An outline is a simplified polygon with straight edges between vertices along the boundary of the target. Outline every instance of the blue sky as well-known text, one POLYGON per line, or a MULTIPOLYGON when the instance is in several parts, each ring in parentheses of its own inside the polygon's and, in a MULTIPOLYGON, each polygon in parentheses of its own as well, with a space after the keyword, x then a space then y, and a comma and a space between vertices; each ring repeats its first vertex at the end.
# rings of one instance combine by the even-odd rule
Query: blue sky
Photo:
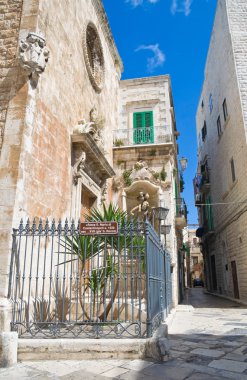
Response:
POLYGON ((192 180, 196 171, 197 162, 196 149, 196 136, 195 115, 203 81, 204 69, 213 23, 217 0, 102 0, 105 8, 117 47, 124 64, 122 79, 155 75, 169 74, 171 78, 177 126, 178 131, 180 131, 179 145, 180 155, 188 158, 188 167, 184 174, 185 184, 185 189, 182 195, 185 199, 189 210, 189 223, 197 223, 197 212, 194 203, 192 180))

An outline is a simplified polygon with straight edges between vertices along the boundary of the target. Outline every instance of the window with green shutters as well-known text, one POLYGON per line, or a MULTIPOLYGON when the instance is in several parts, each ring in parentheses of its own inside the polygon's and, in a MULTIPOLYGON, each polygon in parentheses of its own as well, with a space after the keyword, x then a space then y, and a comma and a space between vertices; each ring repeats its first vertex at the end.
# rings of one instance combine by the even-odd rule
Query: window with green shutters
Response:
POLYGON ((143 144, 154 143, 154 139, 153 118, 153 113, 152 111, 148 111, 146 112, 135 112, 133 115, 133 120, 134 132, 133 136, 134 144, 143 144))

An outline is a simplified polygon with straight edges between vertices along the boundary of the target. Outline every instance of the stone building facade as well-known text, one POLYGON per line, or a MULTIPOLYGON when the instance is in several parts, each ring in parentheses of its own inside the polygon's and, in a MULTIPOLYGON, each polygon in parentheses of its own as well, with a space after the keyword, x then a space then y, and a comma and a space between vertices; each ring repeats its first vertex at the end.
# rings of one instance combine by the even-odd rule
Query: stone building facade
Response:
POLYGON ((176 129, 176 125, 170 79, 168 75, 152 77, 124 80, 120 82, 119 101, 119 122, 118 127, 114 132, 113 158, 116 175, 113 180, 113 201, 130 214, 137 216, 142 216, 144 210, 141 210, 140 193, 148 196, 148 207, 147 214, 158 232, 161 233, 161 238, 170 251, 173 271, 173 306, 178 302, 179 294, 179 289, 178 285, 180 276, 178 262, 178 251, 182 246, 181 237, 182 229, 186 224, 186 211, 180 197, 180 185, 177 158, 177 138, 179 134, 176 129), (159 221, 157 213, 160 206, 169 210, 165 219, 159 221))
POLYGON ((205 77, 198 106, 196 118, 198 147, 198 172, 194 182, 196 201, 199 212, 201 227, 198 232, 202 238, 207 277, 207 285, 210 290, 231 297, 247 301, 247 283, 246 279, 247 263, 246 257, 247 241, 246 229, 247 225, 246 191, 247 183, 246 167, 247 157, 246 139, 247 121, 247 88, 246 84, 247 64, 247 4, 245 0, 219 0, 205 68, 205 77))
POLYGON ((13 228, 18 226, 20 219, 83 218, 83 214, 89 210, 111 200, 129 212, 138 205, 137 195, 141 192, 150 193, 150 207, 167 206, 170 210, 167 220, 172 229, 166 237, 172 253, 174 271, 174 305, 177 301, 177 253, 181 231, 186 219, 181 207, 173 200, 180 197, 177 164, 177 136, 169 76, 155 78, 120 82, 122 63, 112 36, 101 0, 62 0, 58 2, 49 0, 3 0, 1 4, 1 59, 0 63, 1 89, 0 99, 1 115, 0 123, 1 131, 0 184, 1 194, 0 217, 0 299, 6 298, 13 228), (146 135, 145 140, 139 141, 140 136, 136 134, 135 147, 127 147, 128 157, 123 146, 116 147, 116 128, 122 129, 134 127, 126 121, 131 119, 134 110, 141 111, 153 111, 156 128, 154 135, 146 135), (120 183, 119 189, 118 178, 122 172, 133 168, 138 163, 149 173, 148 178, 144 178, 145 186, 136 186, 134 177, 132 187, 120 183), (149 145, 148 138, 154 139, 149 145))
POLYGON ((186 270, 185 271, 185 284, 188 288, 194 286, 194 279, 200 279, 204 284, 204 267, 202 249, 201 250, 200 239, 196 235, 196 229, 186 228, 184 230, 184 251, 185 255, 184 260, 186 270))
POLYGON ((8 274, 9 250, 11 243, 11 231, 21 218, 49 218, 79 217, 82 207, 89 208, 92 204, 99 205, 102 201, 102 192, 105 187, 107 178, 112 177, 114 173, 112 166, 112 131, 117 124, 118 93, 122 64, 113 39, 101 1, 64 1, 58 2, 22 0, 2 2, 3 16, 2 26, 3 58, 1 62, 2 89, 1 96, 1 130, 2 135, 0 172, 1 204, 0 222, 1 258, 0 296, 6 295, 6 283, 8 274), (95 122, 94 129, 90 123, 95 122))

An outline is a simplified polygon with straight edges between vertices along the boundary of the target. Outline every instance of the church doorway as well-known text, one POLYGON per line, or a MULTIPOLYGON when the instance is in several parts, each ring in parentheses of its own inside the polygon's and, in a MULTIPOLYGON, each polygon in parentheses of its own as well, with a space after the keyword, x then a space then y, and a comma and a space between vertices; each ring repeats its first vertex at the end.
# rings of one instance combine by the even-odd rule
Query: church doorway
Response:
POLYGON ((89 214, 91 209, 92 208, 97 206, 97 197, 88 189, 84 186, 82 186, 81 195, 81 206, 80 219, 82 222, 85 221, 85 216, 89 214))

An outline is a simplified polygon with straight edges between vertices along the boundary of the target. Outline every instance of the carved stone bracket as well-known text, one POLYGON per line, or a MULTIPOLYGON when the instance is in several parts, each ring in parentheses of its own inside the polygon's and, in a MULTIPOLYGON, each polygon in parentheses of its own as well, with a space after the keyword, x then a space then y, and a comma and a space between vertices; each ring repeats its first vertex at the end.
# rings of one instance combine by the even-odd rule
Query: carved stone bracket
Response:
POLYGON ((73 134, 77 135, 78 134, 89 134, 91 135, 93 139, 100 148, 103 148, 103 142, 99 132, 96 125, 95 121, 86 122, 85 119, 83 119, 78 122, 78 125, 73 128, 73 134))
POLYGON ((78 184, 78 179, 82 177, 83 173, 82 172, 86 158, 86 154, 79 145, 74 151, 74 162, 72 170, 73 182, 75 186, 78 184))
POLYGON ((19 59, 21 65, 27 73, 30 78, 33 82, 37 82, 40 74, 44 72, 47 63, 49 58, 49 51, 46 46, 45 38, 41 35, 33 32, 29 32, 25 40, 21 40, 19 46, 19 59))
POLYGON ((74 159, 73 172, 76 178, 83 166, 83 170, 101 189, 105 183, 106 179, 113 177, 115 173, 113 169, 105 157, 103 153, 99 148, 93 137, 90 133, 83 132, 79 133, 78 129, 71 135, 72 145, 72 150, 79 153, 73 153, 74 159), (80 170, 77 170, 79 166, 80 170), (86 160, 83 158, 87 158, 86 160))
POLYGON ((106 181, 105 183, 102 187, 101 192, 101 204, 102 204, 106 201, 107 197, 108 185, 106 181))

